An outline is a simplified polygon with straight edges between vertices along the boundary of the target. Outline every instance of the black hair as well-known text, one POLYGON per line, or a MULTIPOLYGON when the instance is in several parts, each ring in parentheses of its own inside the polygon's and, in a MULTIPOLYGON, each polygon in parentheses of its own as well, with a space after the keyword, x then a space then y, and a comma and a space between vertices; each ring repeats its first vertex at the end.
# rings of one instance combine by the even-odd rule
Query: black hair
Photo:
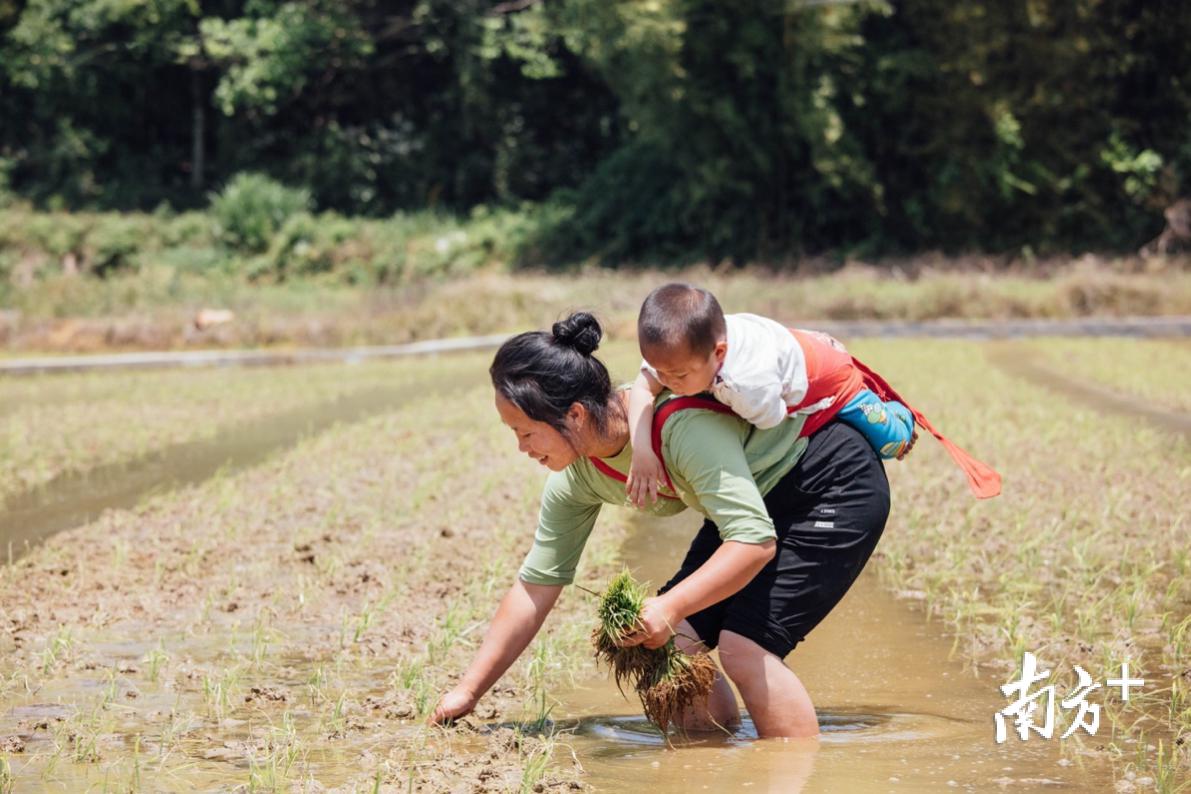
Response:
POLYGON ((638 324, 639 345, 643 349, 663 347, 673 349, 684 349, 695 355, 710 355, 716 344, 726 337, 726 324, 723 312, 716 298, 709 291, 684 283, 670 283, 654 289, 646 298, 639 313, 638 324))
POLYGON ((613 396, 611 379, 605 365, 592 354, 597 348, 602 337, 602 329, 594 316, 586 312, 576 312, 553 325, 551 332, 542 331, 526 332, 508 339, 498 350, 489 371, 495 390, 533 420, 547 423, 574 444, 565 418, 574 402, 582 404, 592 418, 598 433, 604 434, 612 417, 623 410, 613 396))

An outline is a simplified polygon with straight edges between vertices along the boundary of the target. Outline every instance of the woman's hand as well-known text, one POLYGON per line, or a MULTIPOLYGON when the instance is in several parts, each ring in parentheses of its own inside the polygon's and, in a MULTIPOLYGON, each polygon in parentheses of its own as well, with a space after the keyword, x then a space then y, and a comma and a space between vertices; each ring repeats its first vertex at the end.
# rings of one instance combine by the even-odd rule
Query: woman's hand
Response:
POLYGON ((631 502, 638 508, 645 507, 648 499, 656 504, 664 473, 662 465, 654 453, 647 446, 634 447, 630 470, 626 484, 626 491, 631 502))
POLYGON ((465 716, 473 711, 478 701, 478 697, 468 689, 457 686, 442 696, 428 722, 436 724, 444 724, 461 717, 465 716))
POLYGON ((641 645, 650 649, 660 648, 675 634, 676 628, 684 616, 676 613, 664 595, 646 599, 641 612, 638 630, 626 636, 619 645, 626 647, 641 645))

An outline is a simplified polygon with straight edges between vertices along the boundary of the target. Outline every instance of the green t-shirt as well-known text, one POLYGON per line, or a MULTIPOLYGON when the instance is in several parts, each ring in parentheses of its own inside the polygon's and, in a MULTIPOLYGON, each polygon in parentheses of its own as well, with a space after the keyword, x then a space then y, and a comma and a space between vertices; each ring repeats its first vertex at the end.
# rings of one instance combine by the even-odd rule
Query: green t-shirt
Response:
MULTIPOLYGON (((686 409, 673 414, 662 429, 663 460, 682 501, 662 498, 644 509, 657 516, 673 515, 688 506, 700 511, 716 525, 722 539, 750 543, 763 543, 777 536, 762 499, 797 462, 806 447, 806 440, 798 437, 805 418, 794 416, 771 429, 761 430, 736 417, 704 409, 686 409)), ((530 584, 557 585, 571 584, 583 549, 603 504, 628 505, 624 483, 602 473, 585 457, 550 475, 545 485, 534 543, 519 572, 520 579, 530 584)), ((631 463, 632 448, 628 443, 616 456, 602 460, 609 466, 626 475, 631 463)))

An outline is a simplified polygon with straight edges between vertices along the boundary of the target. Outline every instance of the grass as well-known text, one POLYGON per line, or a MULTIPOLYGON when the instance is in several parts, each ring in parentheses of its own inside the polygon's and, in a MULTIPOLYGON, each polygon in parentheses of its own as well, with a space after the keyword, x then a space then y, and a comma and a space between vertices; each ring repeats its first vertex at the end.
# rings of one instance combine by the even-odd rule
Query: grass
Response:
POLYGON ((732 311, 751 311, 802 324, 820 320, 915 320, 1191 314, 1191 270, 1174 260, 1141 271, 1129 259, 1102 263, 1059 262, 1007 269, 976 260, 953 260, 926 256, 874 266, 853 263, 840 270, 811 263, 801 271, 775 273, 760 267, 737 270, 581 269, 559 273, 512 270, 499 264, 453 274, 448 278, 422 278, 397 286, 350 285, 318 278, 250 285, 225 275, 181 273, 164 265, 101 280, 50 276, 13 293, 9 302, 12 314, 0 316, 0 341, 11 351, 46 352, 263 346, 385 344, 458 335, 498 333, 548 325, 569 307, 594 308, 624 340, 633 337, 639 304, 651 288, 670 280, 690 280, 710 288, 732 311), (197 307, 232 309, 235 321, 201 332, 192 329, 197 307))

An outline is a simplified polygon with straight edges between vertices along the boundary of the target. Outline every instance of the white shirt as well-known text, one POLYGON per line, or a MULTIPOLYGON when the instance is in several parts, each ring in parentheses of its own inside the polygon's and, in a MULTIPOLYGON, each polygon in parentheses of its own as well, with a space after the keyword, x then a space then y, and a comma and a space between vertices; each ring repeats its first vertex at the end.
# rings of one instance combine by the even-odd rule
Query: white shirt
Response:
MULTIPOLYGON (((741 313, 726 316, 727 347, 726 356, 711 388, 711 393, 745 420, 761 429, 775 427, 787 417, 789 408, 800 404, 806 397, 808 386, 806 359, 801 346, 788 328, 773 320, 753 314, 741 313)), ((798 412, 812 413, 828 406, 833 400, 829 398, 798 412)), ((656 371, 643 360, 641 369, 657 380, 656 371)))

